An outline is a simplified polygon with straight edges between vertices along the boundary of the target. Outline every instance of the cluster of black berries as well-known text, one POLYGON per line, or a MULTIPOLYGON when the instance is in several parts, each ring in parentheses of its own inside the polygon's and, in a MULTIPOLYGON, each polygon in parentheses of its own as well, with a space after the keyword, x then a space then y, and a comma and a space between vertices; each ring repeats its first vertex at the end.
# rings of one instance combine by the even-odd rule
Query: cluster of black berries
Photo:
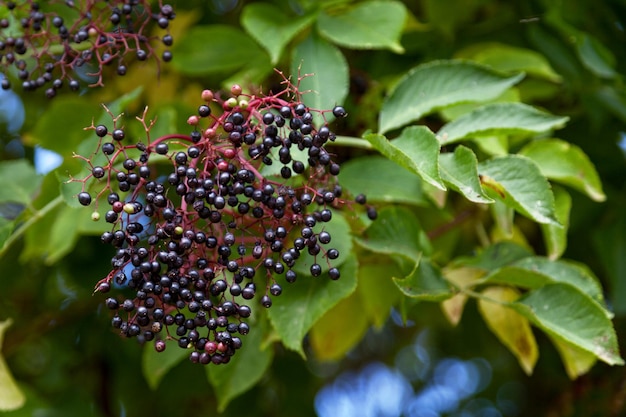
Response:
MULTIPOLYGON (((190 360, 199 363, 226 363, 242 344, 239 336, 247 334, 254 298, 268 309, 283 290, 279 282, 293 283, 299 278, 294 266, 308 254, 308 273, 300 280, 325 275, 336 281, 341 272, 331 264, 341 254, 331 245, 332 237, 324 225, 333 218, 333 209, 354 203, 344 199, 336 177, 341 169, 324 146, 336 137, 326 124, 318 128, 313 125, 314 114, 301 103, 295 86, 290 85, 280 94, 259 97, 242 95, 240 86, 232 86, 230 97, 224 100, 205 89, 197 114, 187 118, 194 130, 188 135, 176 134, 150 139, 150 123, 142 119, 148 141, 132 143, 115 117, 111 130, 103 125, 90 127, 100 139, 97 153, 86 159, 92 172, 83 179, 83 191, 77 195, 79 202, 86 206, 94 202, 109 205, 104 220, 113 226, 102 234, 102 241, 116 248, 110 273, 96 285, 96 290, 105 294, 117 286, 125 295, 106 299, 106 305, 114 314, 111 324, 127 337, 136 337, 142 342, 154 340, 156 351, 165 349, 165 340, 176 340, 181 348, 190 349, 190 360), (280 168, 268 174, 266 170, 273 165, 280 168)), ((346 117, 346 111, 338 105, 331 111, 335 117, 346 117)), ((371 219, 376 216, 375 209, 369 206, 367 212, 371 219)), ((355 202, 366 204, 365 196, 358 195, 355 202)), ((100 216, 97 211, 92 215, 96 221, 100 216)), ((319 111, 323 118, 329 111, 319 111)))
MULTIPOLYGON (((74 92, 80 88, 79 79, 85 79, 90 86, 102 86, 105 66, 115 65, 117 74, 124 75, 131 60, 144 61, 156 55, 151 43, 159 38, 148 35, 152 23, 167 31, 171 20, 176 17, 171 5, 161 5, 157 13, 152 11, 149 0, 109 0, 105 1, 87 0, 76 2, 70 0, 39 3, 31 0, 17 2, 8 0, 5 6, 9 12, 8 17, 0 18, 0 71, 3 75, 1 85, 4 90, 11 88, 11 79, 19 79, 25 91, 44 89, 47 97, 52 98, 66 83, 74 92)), ((168 32, 159 40, 168 47, 172 45, 173 38, 168 32)), ((172 59, 171 51, 165 50, 160 59, 166 62, 172 59)))

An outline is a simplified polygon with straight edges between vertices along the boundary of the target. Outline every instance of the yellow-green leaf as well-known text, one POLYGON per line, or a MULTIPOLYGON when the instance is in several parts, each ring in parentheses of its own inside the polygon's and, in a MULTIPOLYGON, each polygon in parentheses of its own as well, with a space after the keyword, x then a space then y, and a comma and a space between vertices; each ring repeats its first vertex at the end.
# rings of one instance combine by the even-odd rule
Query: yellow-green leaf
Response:
MULTIPOLYGON (((0 411, 9 411, 17 409, 23 406, 25 402, 25 397, 23 393, 17 385, 2 355, 0 353, 0 411)), ((0 348, 2 343, 6 329, 12 324, 12 320, 10 319, 0 322, 0 348)))
POLYGON ((368 328, 368 323, 366 315, 360 313, 363 309, 362 299, 356 291, 348 297, 340 302, 327 312, 315 323, 310 332, 310 342, 316 358, 322 361, 330 361, 340 359, 361 340, 368 328))
POLYGON ((597 359, 595 355, 563 340, 549 335, 549 337, 561 356, 568 377, 573 380, 582 375, 588 372, 597 361, 597 359))
POLYGON ((516 289, 509 287, 498 287, 486 288, 482 293, 485 298, 478 299, 478 307, 481 314, 487 325, 496 336, 516 357, 520 365, 526 374, 531 375, 538 358, 538 349, 536 341, 531 329, 529 321, 514 310, 500 303, 508 303, 514 301, 519 298, 519 293, 516 289))

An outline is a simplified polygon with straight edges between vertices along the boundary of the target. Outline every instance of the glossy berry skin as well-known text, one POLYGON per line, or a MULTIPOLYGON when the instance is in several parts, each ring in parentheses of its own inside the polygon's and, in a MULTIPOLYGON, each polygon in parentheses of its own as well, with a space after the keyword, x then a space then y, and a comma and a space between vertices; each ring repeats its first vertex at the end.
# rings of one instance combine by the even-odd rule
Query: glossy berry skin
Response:
POLYGON ((89 206, 91 203, 92 199, 90 194, 86 192, 82 192, 78 194, 78 200, 81 205, 85 206, 89 206))

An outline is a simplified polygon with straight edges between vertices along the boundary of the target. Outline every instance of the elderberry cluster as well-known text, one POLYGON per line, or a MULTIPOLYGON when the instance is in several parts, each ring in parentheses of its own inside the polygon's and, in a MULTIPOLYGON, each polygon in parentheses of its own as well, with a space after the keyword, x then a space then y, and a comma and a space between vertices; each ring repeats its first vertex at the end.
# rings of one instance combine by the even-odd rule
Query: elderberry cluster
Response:
MULTIPOLYGON (((75 91, 81 87, 80 79, 85 79, 90 86, 102 86, 106 66, 115 65, 117 74, 124 75, 131 60, 143 61, 154 56, 158 64, 152 42, 160 38, 148 35, 154 22, 160 28, 167 31, 171 21, 176 17, 171 5, 161 5, 156 11, 152 9, 148 0, 87 0, 76 2, 71 0, 38 2, 32 0, 1 2, 0 10, 5 9, 9 11, 8 16, 0 19, 0 72, 4 74, 0 83, 4 90, 11 88, 11 79, 18 79, 25 91, 44 89, 47 97, 52 98, 65 84, 75 91)), ((167 48, 174 43, 169 31, 159 39, 167 48)), ((162 53, 160 60, 167 62, 173 58, 171 52, 167 50, 162 53)))
MULTIPOLYGON (((180 348, 189 349, 191 362, 225 364, 243 344, 240 335, 247 335, 255 298, 266 309, 283 292, 280 282, 294 283, 299 277, 294 266, 308 256, 308 273, 299 279, 312 279, 326 274, 332 280, 340 279, 340 270, 331 264, 341 255, 332 245, 333 236, 324 225, 331 221, 335 209, 354 203, 344 199, 336 177, 341 168, 324 146, 336 138, 326 123, 317 129, 314 125, 314 113, 300 102, 298 90, 290 84, 279 94, 259 97, 243 95, 239 86, 233 86, 230 97, 224 100, 205 90, 197 113, 187 119, 193 130, 188 134, 173 134, 153 139, 149 136, 151 123, 140 117, 146 132, 146 142, 132 142, 116 116, 111 128, 104 125, 90 126, 99 140, 98 151, 86 160, 92 172, 81 180, 84 190, 77 195, 80 204, 103 203, 108 207, 103 219, 112 225, 100 238, 115 249, 110 273, 96 285, 96 292, 107 293, 118 287, 122 295, 106 298, 106 306, 113 312, 112 325, 127 337, 136 337, 142 342, 153 341, 157 352, 165 349, 165 340, 176 340, 180 348)), ((346 117, 346 111, 339 105, 332 110, 333 117, 346 117)), ((355 202, 366 205, 365 196, 358 195, 355 202)), ((369 206, 367 212, 371 219, 376 216, 375 209, 369 206)), ((324 118, 330 111, 317 111, 324 118)), ((101 216, 95 211, 94 221, 101 216)))

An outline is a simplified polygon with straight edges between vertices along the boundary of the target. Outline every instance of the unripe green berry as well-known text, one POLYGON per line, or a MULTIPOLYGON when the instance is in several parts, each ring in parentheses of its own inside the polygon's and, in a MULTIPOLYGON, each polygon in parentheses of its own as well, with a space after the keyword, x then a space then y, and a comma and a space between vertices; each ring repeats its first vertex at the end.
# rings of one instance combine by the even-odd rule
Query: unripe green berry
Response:
POLYGON ((123 211, 129 214, 135 214, 135 205, 131 203, 125 203, 123 207, 123 211))
POLYGON ((238 103, 237 99, 233 97, 234 98, 229 98, 225 103, 226 106, 231 109, 237 106, 238 104, 238 103))
POLYGON ((93 212, 91 215, 91 220, 94 221, 98 221, 100 218, 100 214, 97 212, 93 212))

